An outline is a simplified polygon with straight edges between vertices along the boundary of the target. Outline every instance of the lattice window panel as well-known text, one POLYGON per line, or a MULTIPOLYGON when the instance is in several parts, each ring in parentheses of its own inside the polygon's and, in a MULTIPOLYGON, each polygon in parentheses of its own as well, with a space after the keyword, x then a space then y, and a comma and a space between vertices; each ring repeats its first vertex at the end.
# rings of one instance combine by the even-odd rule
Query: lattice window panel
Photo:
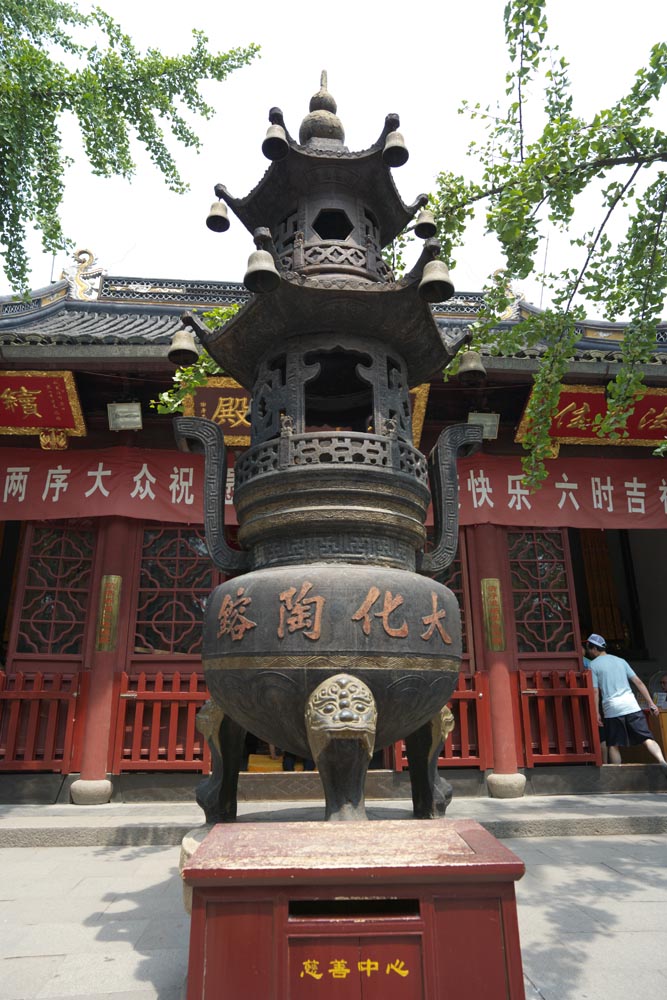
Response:
POLYGON ((185 526, 148 525, 144 530, 139 577, 134 648, 135 653, 165 654, 182 653, 197 653, 201 651, 203 615, 210 592, 219 583, 219 575, 212 564, 206 548, 203 530, 185 526))
POLYGON ((467 616, 468 612, 464 582, 463 569, 461 558, 457 556, 440 579, 440 581, 454 593, 458 602, 461 614, 462 642, 462 651, 465 655, 468 651, 467 636, 467 616))
POLYGON ((96 536, 96 531, 58 522, 31 525, 25 541, 29 547, 28 568, 21 603, 20 619, 15 652, 52 656, 82 654, 84 637, 91 594, 91 579, 96 536))
POLYGON ((520 653, 563 653, 575 651, 575 632, 569 587, 564 532, 559 529, 553 531, 525 529, 520 531, 508 531, 509 554, 513 602, 518 649, 520 653))

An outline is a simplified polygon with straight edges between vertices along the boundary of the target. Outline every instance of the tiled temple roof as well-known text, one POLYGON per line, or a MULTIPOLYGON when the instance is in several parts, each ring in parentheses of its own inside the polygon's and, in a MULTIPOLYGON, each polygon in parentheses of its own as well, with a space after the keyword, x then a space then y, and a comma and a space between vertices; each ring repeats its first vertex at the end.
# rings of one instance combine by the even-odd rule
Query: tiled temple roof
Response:
MULTIPOLYGON (((28 302, 6 297, 0 298, 0 346, 45 345, 77 347, 89 345, 166 346, 181 325, 180 316, 184 310, 205 311, 216 306, 247 302, 250 294, 242 284, 227 282, 207 282, 170 279, 151 279, 102 275, 98 289, 87 298, 75 297, 72 282, 62 280, 33 293, 28 302)), ((579 327, 580 336, 575 361, 585 363, 616 363, 620 361, 624 325, 588 321, 579 327)), ((446 305, 434 305, 433 309, 439 326, 456 334, 476 316, 483 302, 483 294, 479 293, 457 293, 446 305)), ((658 327, 655 351, 648 364, 667 374, 667 323, 658 327)), ((536 362, 544 350, 538 345, 515 353, 511 359, 494 357, 489 349, 482 348, 482 354, 502 366, 512 361, 536 362)), ((522 316, 538 310, 518 299, 506 323, 511 324, 522 316)))

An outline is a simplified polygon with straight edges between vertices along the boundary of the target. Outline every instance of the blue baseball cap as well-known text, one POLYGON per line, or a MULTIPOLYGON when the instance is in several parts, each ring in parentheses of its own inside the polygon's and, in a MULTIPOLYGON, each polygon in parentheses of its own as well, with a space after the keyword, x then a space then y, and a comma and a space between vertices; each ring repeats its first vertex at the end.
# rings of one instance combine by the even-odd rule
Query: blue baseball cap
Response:
POLYGON ((606 649, 606 642, 604 638, 598 634, 590 634, 587 640, 587 643, 595 646, 602 649, 606 649))

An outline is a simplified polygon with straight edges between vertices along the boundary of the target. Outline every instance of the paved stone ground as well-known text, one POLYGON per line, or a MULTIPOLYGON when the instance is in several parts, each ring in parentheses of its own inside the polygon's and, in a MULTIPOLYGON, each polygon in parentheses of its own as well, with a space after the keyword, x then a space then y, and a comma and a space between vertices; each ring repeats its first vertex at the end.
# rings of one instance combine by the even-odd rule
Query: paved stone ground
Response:
MULTIPOLYGON (((56 1000, 67 997, 113 1000, 179 1000, 186 972, 189 923, 182 908, 177 847, 148 845, 133 847, 13 847, 0 849, 0 1000, 56 1000)), ((526 862, 527 875, 516 885, 527 1000, 631 1000, 635 997, 663 998, 667 993, 667 837, 661 834, 599 837, 538 837, 507 839, 503 842, 526 862)))

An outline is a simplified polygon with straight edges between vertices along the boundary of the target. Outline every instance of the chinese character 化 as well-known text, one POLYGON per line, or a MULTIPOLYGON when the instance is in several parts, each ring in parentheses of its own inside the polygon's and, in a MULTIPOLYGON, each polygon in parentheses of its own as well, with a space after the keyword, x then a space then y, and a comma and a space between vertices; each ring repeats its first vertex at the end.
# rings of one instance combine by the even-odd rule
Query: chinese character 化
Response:
POLYGON ((438 610, 437 605, 437 594, 431 591, 432 605, 432 614, 422 618, 422 623, 428 627, 426 632, 421 635, 422 639, 428 641, 433 635, 436 629, 444 643, 451 644, 452 640, 444 628, 441 622, 446 616, 446 612, 444 609, 438 610))
POLYGON ((295 587, 290 588, 279 595, 279 599, 281 603, 279 624, 277 633, 279 638, 285 638, 286 630, 291 633, 302 629, 305 637, 317 641, 320 637, 322 612, 326 598, 319 596, 307 596, 312 587, 312 583, 306 581, 302 585, 298 595, 295 587))
POLYGON ((251 602, 251 598, 244 596, 245 590, 241 586, 237 591, 237 599, 233 600, 229 594, 225 595, 218 613, 219 624, 218 637, 229 635, 233 641, 241 640, 247 631, 255 627, 257 623, 250 620, 244 614, 251 602))
MULTIPOLYGON (((408 635, 408 625, 405 619, 400 627, 392 627, 389 623, 389 617, 404 601, 402 595, 398 594, 394 598, 390 591, 385 591, 384 602, 382 611, 374 612, 374 616, 382 620, 385 633, 391 637, 404 637, 408 635)), ((369 590, 365 600, 357 611, 352 616, 352 621, 363 621, 362 628, 365 635, 369 635, 371 630, 371 619, 369 613, 370 609, 380 596, 380 590, 373 586, 369 590)))

